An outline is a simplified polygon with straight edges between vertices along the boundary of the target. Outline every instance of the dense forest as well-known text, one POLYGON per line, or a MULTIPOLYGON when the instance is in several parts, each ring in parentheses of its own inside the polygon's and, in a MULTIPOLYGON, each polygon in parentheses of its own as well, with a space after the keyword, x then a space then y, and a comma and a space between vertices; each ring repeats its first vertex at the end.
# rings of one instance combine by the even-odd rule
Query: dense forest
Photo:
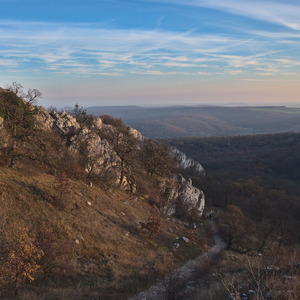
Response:
POLYGON ((300 298, 299 279, 300 187, 299 185, 300 171, 300 133, 283 133, 229 137, 189 138, 165 141, 176 147, 191 157, 201 162, 207 174, 201 178, 192 177, 195 185, 205 192, 207 202, 211 209, 212 216, 216 221, 226 243, 227 251, 224 251, 206 275, 197 281, 180 299, 256 299, 295 300, 300 298), (226 287, 228 298, 221 293, 222 288, 226 287))
POLYGON ((272 224, 272 228, 281 231, 278 235, 288 243, 292 241, 299 241, 300 199, 300 188, 299 184, 300 176, 300 133, 285 133, 229 137, 191 138, 167 141, 172 145, 183 151, 191 157, 201 162, 206 171, 206 176, 199 180, 194 178, 195 184, 205 192, 208 201, 212 206, 225 207, 231 204, 239 206, 246 215, 256 222, 268 220, 272 224))

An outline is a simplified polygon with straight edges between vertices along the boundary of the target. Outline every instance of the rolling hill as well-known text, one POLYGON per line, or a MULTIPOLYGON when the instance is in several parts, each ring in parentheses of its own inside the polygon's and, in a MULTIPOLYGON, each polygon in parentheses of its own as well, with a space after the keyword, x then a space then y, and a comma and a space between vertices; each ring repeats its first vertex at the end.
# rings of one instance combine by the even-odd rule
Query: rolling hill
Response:
POLYGON ((300 131, 300 108, 288 108, 283 106, 273 107, 228 107, 206 106, 185 106, 163 107, 147 107, 129 106, 127 107, 90 107, 86 109, 88 113, 99 115, 108 114, 123 119, 126 123, 140 131, 145 136, 151 138, 170 138, 196 136, 202 137, 209 136, 229 136, 250 134, 263 133, 268 133, 292 131, 300 131))

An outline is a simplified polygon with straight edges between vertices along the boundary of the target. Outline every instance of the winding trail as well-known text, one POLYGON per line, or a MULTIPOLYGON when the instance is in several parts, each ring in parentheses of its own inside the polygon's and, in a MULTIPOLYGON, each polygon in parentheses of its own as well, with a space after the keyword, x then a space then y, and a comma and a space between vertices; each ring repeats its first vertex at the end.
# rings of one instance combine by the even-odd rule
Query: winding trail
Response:
POLYGON ((218 255, 225 247, 225 243, 220 236, 216 225, 214 221, 209 221, 210 228, 213 234, 215 244, 206 252, 198 256, 196 259, 190 260, 181 267, 177 269, 157 282, 157 283, 146 290, 128 299, 129 300, 161 300, 170 299, 171 296, 189 281, 190 281, 193 276, 194 272, 201 271, 207 264, 210 261, 218 255))

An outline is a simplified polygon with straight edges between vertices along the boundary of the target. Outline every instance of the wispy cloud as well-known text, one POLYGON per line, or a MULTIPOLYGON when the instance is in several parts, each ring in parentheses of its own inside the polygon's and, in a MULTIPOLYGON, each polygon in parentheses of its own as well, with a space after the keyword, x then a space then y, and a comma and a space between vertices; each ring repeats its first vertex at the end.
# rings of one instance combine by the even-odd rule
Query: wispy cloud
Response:
POLYGON ((9 67, 14 68, 18 66, 17 62, 13 61, 15 60, 9 59, 0 59, 0 66, 3 67, 9 67))
POLYGON ((113 67, 119 67, 125 72, 127 68, 150 68, 154 65, 166 66, 175 68, 192 67, 196 61, 205 61, 194 55, 195 61, 191 61, 191 55, 193 51, 211 52, 211 50, 228 42, 236 42, 231 38, 227 38, 220 36, 199 36, 187 33, 161 31, 157 30, 154 31, 106 29, 99 29, 91 27, 63 26, 61 24, 33 23, 16 23, 8 22, 3 30, 3 21, 0 30, 0 38, 3 45, 0 50, 0 56, 2 60, 12 60, 19 63, 25 60, 30 60, 41 67, 47 67, 52 65, 72 68, 79 64, 89 66, 96 71, 113 67))
POLYGON ((122 76, 126 74, 163 75, 202 75, 222 73, 230 76, 252 72, 257 72, 257 67, 265 69, 264 73, 271 73, 270 66, 278 65, 278 69, 295 69, 295 64, 290 63, 290 57, 284 51, 298 47, 300 37, 294 34, 290 36, 283 36, 283 41, 278 37, 282 42, 278 48, 274 48, 274 39, 268 38, 264 31, 261 35, 263 40, 258 40, 254 37, 249 38, 249 34, 229 35, 215 33, 205 34, 192 31, 183 32, 163 30, 117 29, 99 28, 93 24, 67 24, 38 22, 18 22, 2 20, 0 27, 0 60, 1 72, 14 72, 22 70, 26 73, 59 76, 63 75, 82 76, 100 75, 105 76, 122 76))
POLYGON ((188 0, 184 1, 178 0, 147 0, 153 2, 159 2, 173 4, 194 6, 195 7, 204 7, 224 11, 231 14, 238 15, 258 20, 261 20, 265 22, 279 24, 288 28, 296 30, 300 30, 300 4, 295 2, 282 1, 262 0, 247 1, 235 0, 188 0))
POLYGON ((274 59, 275 62, 285 67, 294 66, 300 66, 300 58, 299 60, 284 58, 280 58, 282 59, 274 59))

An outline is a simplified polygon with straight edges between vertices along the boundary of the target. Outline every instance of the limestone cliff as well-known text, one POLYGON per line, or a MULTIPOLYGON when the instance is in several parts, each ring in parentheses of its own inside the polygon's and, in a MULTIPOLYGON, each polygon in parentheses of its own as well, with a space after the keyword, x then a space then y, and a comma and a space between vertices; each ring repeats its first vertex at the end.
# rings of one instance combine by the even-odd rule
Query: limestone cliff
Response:
POLYGON ((195 175, 200 176, 205 175, 205 173, 204 169, 200 163, 190 158, 184 153, 180 151, 176 148, 175 147, 171 147, 171 150, 172 152, 179 164, 179 166, 185 170, 188 170, 194 173, 195 175))
POLYGON ((192 209, 199 215, 197 216, 202 216, 205 206, 205 197, 204 192, 193 186, 191 179, 186 180, 182 175, 178 175, 176 178, 168 179, 161 182, 160 188, 163 192, 163 196, 165 197, 164 208, 165 213, 172 215, 179 215, 183 213, 189 213, 192 209))
POLYGON ((103 169, 115 168, 119 159, 112 147, 108 142, 108 141, 100 137, 100 130, 106 129, 107 130, 114 130, 112 126, 103 124, 101 118, 96 118, 92 120, 91 124, 84 124, 77 121, 75 117, 64 111, 60 113, 53 111, 51 113, 47 112, 44 108, 40 108, 36 118, 37 118, 38 127, 45 130, 55 130, 65 139, 68 144, 70 149, 74 151, 80 152, 84 155, 87 173, 91 175, 98 174, 103 171, 103 169))
POLYGON ((179 196, 182 203, 186 205, 190 208, 196 210, 200 216, 202 215, 204 210, 205 204, 205 197, 203 191, 202 191, 197 188, 193 186, 192 181, 191 179, 186 180, 183 176, 179 175, 178 177, 179 187, 179 196))
MULTIPOLYGON (((113 169, 115 173, 119 176, 120 172, 119 168, 120 164, 120 158, 108 140, 104 138, 102 133, 117 134, 123 134, 116 132, 119 130, 112 125, 104 124, 100 118, 94 118, 86 124, 78 122, 76 118, 66 112, 59 113, 54 111, 50 113, 41 107, 37 115, 38 127, 45 130, 56 130, 66 141, 70 149, 74 151, 81 151, 85 157, 85 164, 86 172, 92 176, 99 174, 105 170, 113 169)), ((176 214, 180 208, 184 206, 186 210, 195 209, 200 217, 203 213, 205 202, 205 198, 203 192, 193 186, 191 180, 186 180, 180 175, 176 178, 169 178, 161 179, 160 190, 159 192, 164 195, 165 201, 164 209, 167 214, 176 214)), ((204 170, 201 164, 189 158, 183 153, 172 147, 171 151, 176 158, 180 166, 184 169, 191 169, 198 175, 204 175, 204 170)), ((133 128, 128 128, 131 135, 141 144, 144 140, 142 134, 133 128)), ((129 186, 130 182, 125 176, 122 183, 124 187, 129 186)))

